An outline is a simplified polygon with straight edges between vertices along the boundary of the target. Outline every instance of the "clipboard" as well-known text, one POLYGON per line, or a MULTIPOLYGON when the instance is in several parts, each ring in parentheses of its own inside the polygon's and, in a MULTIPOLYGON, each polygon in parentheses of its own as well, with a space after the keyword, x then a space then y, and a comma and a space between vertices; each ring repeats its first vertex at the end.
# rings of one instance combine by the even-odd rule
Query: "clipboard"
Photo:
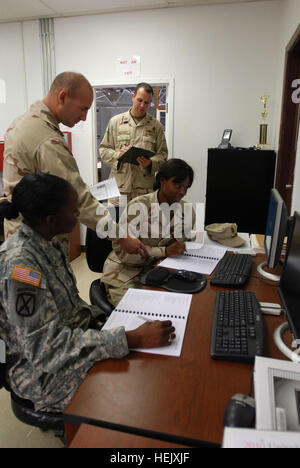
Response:
POLYGON ((121 164, 126 162, 131 164, 138 165, 137 159, 139 156, 143 156, 149 159, 156 154, 155 153, 155 152, 141 148, 137 148, 139 147, 132 146, 129 150, 124 153, 118 160, 117 169, 119 169, 121 164))

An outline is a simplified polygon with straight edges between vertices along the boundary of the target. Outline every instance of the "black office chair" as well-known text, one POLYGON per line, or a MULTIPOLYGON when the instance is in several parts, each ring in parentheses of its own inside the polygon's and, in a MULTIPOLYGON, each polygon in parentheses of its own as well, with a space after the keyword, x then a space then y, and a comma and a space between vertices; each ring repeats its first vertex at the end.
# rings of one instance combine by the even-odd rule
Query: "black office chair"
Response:
POLYGON ((26 424, 39 428, 44 431, 53 430, 58 437, 63 438, 64 432, 64 428, 63 415, 60 413, 39 412, 34 410, 34 406, 31 401, 18 397, 11 389, 7 382, 6 376, 6 364, 0 363, 0 389, 5 388, 11 395, 11 408, 17 419, 26 424))
MULTIPOLYGON (((104 262, 112 249, 112 242, 108 238, 102 239, 97 236, 96 232, 88 228, 87 227, 86 238, 86 257, 88 265, 91 271, 99 273, 103 271, 104 262)), ((107 317, 115 307, 108 301, 105 287, 100 278, 93 281, 90 287, 89 297, 90 297, 91 304, 99 306, 100 308, 107 317)))

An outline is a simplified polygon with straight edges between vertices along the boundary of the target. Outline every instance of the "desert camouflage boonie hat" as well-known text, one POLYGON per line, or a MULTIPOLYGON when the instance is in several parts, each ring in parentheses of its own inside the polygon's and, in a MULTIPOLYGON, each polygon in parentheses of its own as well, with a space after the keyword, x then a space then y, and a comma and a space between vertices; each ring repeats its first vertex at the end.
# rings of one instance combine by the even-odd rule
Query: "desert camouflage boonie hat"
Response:
POLYGON ((240 247, 245 244, 245 240, 238 236, 237 231, 237 224, 233 223, 215 223, 206 226, 205 228, 210 239, 229 247, 240 247))

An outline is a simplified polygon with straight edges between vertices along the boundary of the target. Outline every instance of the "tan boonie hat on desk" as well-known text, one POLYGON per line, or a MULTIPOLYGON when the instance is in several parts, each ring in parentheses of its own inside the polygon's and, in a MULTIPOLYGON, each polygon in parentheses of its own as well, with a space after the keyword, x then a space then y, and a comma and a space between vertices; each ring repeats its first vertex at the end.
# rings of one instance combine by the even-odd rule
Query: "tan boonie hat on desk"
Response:
POLYGON ((205 228, 210 239, 218 242, 226 246, 233 247, 239 247, 243 246, 246 242, 242 238, 237 235, 237 224, 233 223, 215 223, 206 226, 205 228))

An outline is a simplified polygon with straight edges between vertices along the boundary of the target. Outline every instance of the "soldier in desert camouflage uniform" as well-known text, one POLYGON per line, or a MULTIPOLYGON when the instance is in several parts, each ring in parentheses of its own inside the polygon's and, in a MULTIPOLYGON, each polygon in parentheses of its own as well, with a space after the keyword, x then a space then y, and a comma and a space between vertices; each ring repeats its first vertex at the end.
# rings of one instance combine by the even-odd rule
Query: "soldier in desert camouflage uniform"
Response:
MULTIPOLYGON (((127 202, 140 195, 153 192, 153 186, 155 177, 155 173, 159 170, 163 163, 167 161, 168 151, 165 137, 163 127, 156 119, 146 112, 152 100, 153 90, 151 86, 145 83, 138 84, 132 97, 132 108, 128 111, 113 117, 110 121, 103 139, 100 146, 100 153, 101 159, 111 167, 110 177, 115 177, 120 191, 121 195, 127 195, 127 202), (131 146, 134 146, 155 152, 155 155, 149 159, 142 156, 137 159, 139 163, 138 166, 124 162, 118 170, 117 166, 119 157, 123 155, 131 146)), ((110 200, 112 204, 118 205, 120 201, 116 198, 110 200)))
MULTIPOLYGON (((5 137, 4 164, 3 171, 4 193, 10 198, 14 187, 24 175, 37 172, 44 172, 59 176, 67 180, 74 186, 78 193, 80 213, 80 221, 92 230, 96 230, 97 222, 104 217, 111 221, 109 215, 103 211, 104 215, 98 215, 99 202, 92 196, 89 189, 81 178, 76 161, 66 143, 63 134, 60 130, 59 123, 72 127, 81 120, 85 121, 93 100, 93 90, 90 84, 83 75, 72 72, 64 72, 57 76, 52 85, 48 94, 43 101, 38 101, 24 114, 16 119, 7 130, 5 137)), ((121 239, 119 244, 127 251, 140 251, 141 244, 137 240, 121 239)), ((13 234, 20 225, 21 217, 16 220, 5 220, 5 238, 13 234)), ((64 243, 65 251, 68 252, 68 236, 64 235, 60 240, 64 243)))
POLYGON ((60 233, 69 232, 74 228, 79 216, 77 193, 69 183, 62 179, 52 175, 38 173, 25 176, 14 189, 11 203, 7 201, 0 203, 0 217, 15 218, 20 211, 24 218, 19 229, 0 247, 0 335, 6 344, 7 353, 6 357, 9 385, 18 396, 32 401, 36 411, 62 412, 72 396, 95 361, 111 358, 121 358, 129 353, 129 348, 167 345, 174 332, 171 322, 156 322, 126 333, 122 326, 109 331, 101 331, 93 326, 94 320, 101 317, 101 310, 96 306, 90 306, 79 297, 74 276, 60 244, 53 236, 60 233))
POLYGON ((181 200, 193 182, 193 169, 181 159, 172 159, 163 165, 161 169, 156 175, 155 192, 140 196, 132 200, 128 205, 120 220, 120 225, 126 220, 128 226, 137 217, 136 212, 144 212, 146 216, 144 223, 141 217, 138 221, 141 234, 140 238, 147 250, 148 257, 143 258, 139 255, 122 253, 117 243, 113 242, 113 248, 104 265, 101 281, 105 284, 110 302, 116 306, 128 288, 137 288, 141 286, 140 279, 143 274, 151 269, 158 260, 164 257, 181 255, 184 250, 184 241, 191 237, 195 219, 193 210, 185 211, 184 206, 185 202, 181 200), (168 208, 173 205, 176 210, 169 215, 170 211, 168 208), (188 220, 183 217, 185 213, 190 215, 188 220), (181 237, 175 237, 177 232, 181 233, 181 237), (165 224, 169 222, 169 227, 165 224))

